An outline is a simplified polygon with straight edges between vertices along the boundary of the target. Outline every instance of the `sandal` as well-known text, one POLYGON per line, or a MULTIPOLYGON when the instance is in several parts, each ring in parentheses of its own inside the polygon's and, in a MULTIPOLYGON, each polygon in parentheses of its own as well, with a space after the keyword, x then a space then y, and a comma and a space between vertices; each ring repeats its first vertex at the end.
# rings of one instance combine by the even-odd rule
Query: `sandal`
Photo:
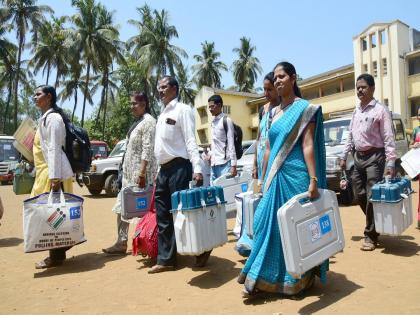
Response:
POLYGON ((102 249, 103 252, 109 255, 126 255, 127 249, 127 245, 119 244, 114 244, 114 245, 108 248, 102 249))
POLYGON ((371 251, 375 250, 376 246, 377 245, 373 242, 366 240, 365 240, 362 245, 360 249, 363 251, 371 251))
POLYGON ((251 299, 265 296, 267 292, 261 291, 257 289, 255 289, 251 292, 244 288, 242 291, 242 297, 245 299, 251 299))
POLYGON ((63 264, 63 260, 53 260, 49 257, 48 257, 39 262, 35 263, 35 268, 38 269, 44 269, 59 266, 63 264))

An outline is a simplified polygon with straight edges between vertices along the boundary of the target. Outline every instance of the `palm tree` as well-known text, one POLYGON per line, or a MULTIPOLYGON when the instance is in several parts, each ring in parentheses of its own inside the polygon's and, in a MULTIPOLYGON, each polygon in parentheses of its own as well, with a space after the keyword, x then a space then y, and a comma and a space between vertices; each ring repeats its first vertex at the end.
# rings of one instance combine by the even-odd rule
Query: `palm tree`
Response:
POLYGON ((133 57, 137 59, 139 64, 143 68, 148 80, 153 74, 158 79, 169 72, 170 75, 174 76, 176 67, 181 66, 182 62, 181 58, 188 58, 187 53, 181 48, 171 44, 171 40, 178 37, 178 33, 175 26, 169 24, 169 16, 168 12, 164 10, 160 11, 154 10, 152 15, 150 7, 146 6, 137 9, 141 17, 141 21, 129 20, 129 23, 137 27, 140 33, 128 40, 128 47, 133 50, 133 57))
POLYGON ((5 109, 4 113, 0 111, 0 116, 4 118, 3 124, 0 119, 1 134, 6 131, 6 125, 8 118, 8 112, 10 104, 12 93, 14 78, 13 73, 16 59, 15 59, 17 48, 14 44, 7 40, 8 39, 4 36, 6 33, 6 28, 4 25, 0 25, 0 84, 0 90, 7 89, 7 96, 5 104, 5 109))
POLYGON ((68 19, 68 17, 64 16, 63 17, 57 18, 53 17, 52 21, 46 21, 39 29, 38 39, 33 48, 34 55, 31 62, 34 68, 34 75, 42 68, 43 74, 44 75, 46 71, 46 84, 48 84, 51 69, 54 67, 56 71, 55 87, 57 88, 59 79, 63 75, 66 70, 66 61, 68 58, 68 49, 65 34, 64 24, 68 19))
POLYGON ((63 102, 68 99, 72 97, 74 98, 74 104, 71 119, 73 123, 78 100, 78 90, 83 89, 85 81, 81 80, 82 64, 79 63, 79 58, 72 58, 69 64, 71 69, 69 73, 69 78, 63 82, 63 88, 57 97, 63 102))
MULTIPOLYGON (((32 27, 32 31, 35 35, 34 39, 37 40, 37 31, 45 20, 44 13, 53 13, 53 10, 48 6, 43 5, 39 6, 35 5, 37 0, 3 0, 4 7, 0 8, 0 23, 5 23, 10 21, 16 31, 16 37, 18 41, 18 45, 17 68, 16 73, 20 73, 22 52, 24 48, 26 36, 31 25, 32 27)), ((17 129, 18 103, 18 92, 20 75, 15 76, 14 89, 14 128, 17 129)))
POLYGON ((240 40, 240 48, 234 48, 232 51, 238 54, 238 59, 234 61, 232 65, 234 80, 240 92, 251 92, 257 79, 258 75, 262 73, 262 70, 259 59, 252 55, 256 52, 256 47, 251 45, 249 38, 243 37, 240 40))
POLYGON ((189 79, 188 74, 188 67, 183 67, 185 66, 181 65, 182 66, 177 68, 177 78, 179 85, 179 97, 180 101, 185 102, 183 103, 194 105, 194 99, 197 93, 196 92, 192 87, 192 81, 189 79))
POLYGON ((203 43, 201 43, 202 47, 202 55, 194 55, 194 58, 198 63, 192 66, 194 73, 193 79, 199 89, 204 85, 212 87, 221 88, 221 71, 227 71, 228 69, 224 63, 220 61, 215 61, 220 57, 220 53, 215 50, 215 43, 206 41, 203 43))
MULTIPOLYGON (((76 7, 78 13, 72 17, 73 22, 77 28, 74 31, 75 46, 79 49, 86 64, 85 86, 84 90, 86 93, 89 89, 90 71, 96 72, 99 68, 100 60, 104 58, 103 56, 114 50, 114 39, 118 37, 118 33, 117 28, 113 25, 108 23, 109 20, 103 19, 103 15, 107 13, 106 8, 101 4, 96 4, 94 0, 73 0, 72 5, 76 7)), ((81 122, 81 126, 83 127, 86 102, 88 95, 84 94, 81 122)))

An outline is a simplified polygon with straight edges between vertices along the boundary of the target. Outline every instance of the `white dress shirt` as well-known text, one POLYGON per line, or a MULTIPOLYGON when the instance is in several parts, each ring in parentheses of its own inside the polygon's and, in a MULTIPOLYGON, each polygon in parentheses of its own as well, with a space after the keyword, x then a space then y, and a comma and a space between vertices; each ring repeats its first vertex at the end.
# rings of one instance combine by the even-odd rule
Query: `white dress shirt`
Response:
POLYGON ((158 118, 156 126, 155 149, 154 147, 155 156, 159 165, 167 163, 173 159, 179 157, 190 160, 192 164, 194 173, 202 173, 201 161, 195 137, 195 120, 193 111, 191 107, 178 101, 176 98, 166 105, 158 118))
POLYGON ((214 118, 211 125, 212 129, 211 158, 211 166, 222 165, 230 161, 232 166, 236 166, 237 162, 236 153, 234 143, 234 129, 232 121, 228 116, 227 119, 227 134, 224 128, 223 121, 224 113, 222 112, 214 118))
POLYGON ((44 158, 48 166, 49 176, 50 179, 66 179, 73 176, 73 172, 71 166, 63 149, 65 146, 65 140, 66 134, 65 125, 61 116, 61 115, 55 112, 49 113, 53 110, 50 109, 44 113, 39 121, 39 126, 41 147, 44 158))

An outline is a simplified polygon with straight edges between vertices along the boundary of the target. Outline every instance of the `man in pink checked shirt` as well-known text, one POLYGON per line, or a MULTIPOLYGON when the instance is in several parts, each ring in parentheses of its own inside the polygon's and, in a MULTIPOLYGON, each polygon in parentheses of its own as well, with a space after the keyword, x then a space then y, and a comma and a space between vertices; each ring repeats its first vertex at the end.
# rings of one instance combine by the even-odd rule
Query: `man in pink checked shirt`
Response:
POLYGON ((394 176, 395 160, 396 160, 395 141, 392 126, 392 117, 387 107, 375 100, 373 96, 375 88, 374 78, 369 74, 362 74, 357 78, 356 85, 356 90, 360 103, 356 105, 349 128, 350 133, 345 147, 340 165, 342 169, 346 170, 346 159, 349 152, 353 152, 354 156, 354 169, 352 177, 352 183, 354 186, 358 203, 362 209, 366 217, 366 226, 364 232, 364 239, 360 250, 369 251, 375 250, 379 234, 375 230, 373 210, 373 205, 369 201, 372 186, 383 178, 384 175, 394 176))

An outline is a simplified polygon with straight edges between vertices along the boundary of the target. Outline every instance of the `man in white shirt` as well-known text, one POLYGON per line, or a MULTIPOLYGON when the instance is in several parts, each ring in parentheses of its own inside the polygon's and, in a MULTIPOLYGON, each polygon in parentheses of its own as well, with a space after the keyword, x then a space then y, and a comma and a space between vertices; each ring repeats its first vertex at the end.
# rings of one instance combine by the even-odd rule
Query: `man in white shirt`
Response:
MULTIPOLYGON (((171 207, 171 194, 177 191, 187 189, 192 178, 198 186, 202 185, 203 180, 200 157, 195 137, 195 121, 192 107, 177 101, 179 86, 177 81, 173 77, 165 76, 158 82, 158 92, 163 105, 163 109, 157 121, 154 153, 160 168, 156 181, 155 204, 156 208, 158 231, 158 251, 157 264, 150 269, 147 273, 155 273, 174 270, 176 263, 176 257, 177 253, 172 214, 170 213, 171 207)), ((208 252, 196 257, 196 266, 204 266, 211 252, 208 252)))
POLYGON ((211 125, 212 129, 211 158, 211 182, 230 171, 232 176, 236 176, 237 172, 236 165, 237 161, 234 142, 234 128, 232 120, 223 113, 223 98, 219 95, 212 95, 208 100, 209 110, 214 118, 211 125))

